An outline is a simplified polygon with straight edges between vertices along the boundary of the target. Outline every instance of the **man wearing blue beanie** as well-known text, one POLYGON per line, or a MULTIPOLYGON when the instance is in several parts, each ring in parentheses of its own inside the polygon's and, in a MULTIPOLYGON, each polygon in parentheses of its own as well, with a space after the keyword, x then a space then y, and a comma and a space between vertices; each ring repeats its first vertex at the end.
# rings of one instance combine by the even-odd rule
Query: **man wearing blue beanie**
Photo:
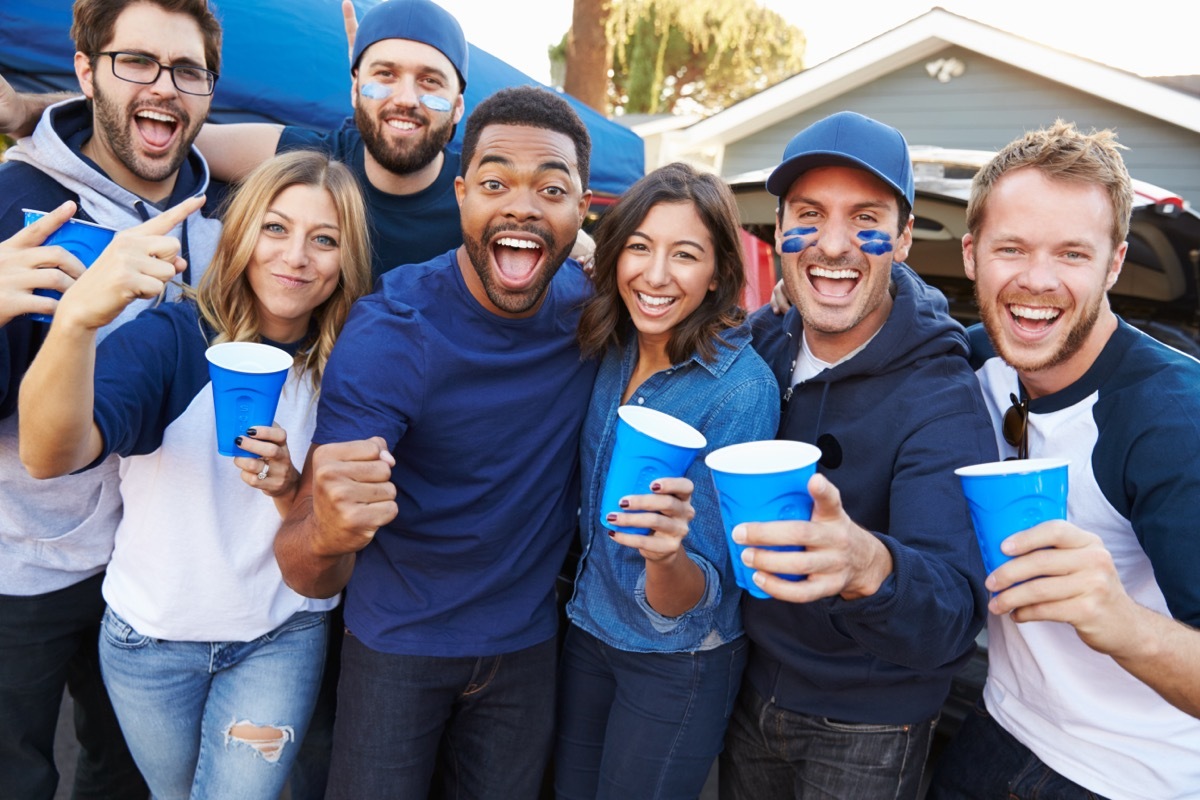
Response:
POLYGON ((205 125, 196 144, 208 159, 213 176, 222 180, 236 180, 277 152, 316 148, 347 164, 356 174, 365 192, 371 226, 374 278, 399 265, 421 263, 460 245, 462 238, 453 186, 460 169, 459 154, 446 148, 464 114, 463 91, 467 81, 469 48, 459 23, 451 14, 430 0, 385 0, 368 11, 359 23, 351 53, 351 96, 355 124, 324 132, 260 123, 205 125))

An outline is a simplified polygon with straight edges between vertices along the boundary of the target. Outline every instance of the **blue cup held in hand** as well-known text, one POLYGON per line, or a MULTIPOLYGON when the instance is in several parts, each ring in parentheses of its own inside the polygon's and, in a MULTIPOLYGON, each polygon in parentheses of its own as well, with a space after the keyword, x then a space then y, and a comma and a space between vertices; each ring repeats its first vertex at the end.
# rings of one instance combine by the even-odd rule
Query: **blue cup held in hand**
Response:
POLYGON ((625 511, 619 507, 619 500, 624 496, 651 494, 650 483, 661 478, 683 477, 697 455, 707 444, 705 437, 691 426, 665 413, 644 407, 627 405, 619 408, 614 447, 599 508, 599 521, 604 527, 617 532, 646 535, 651 533, 650 529, 620 526, 606 520, 608 513, 625 511))
MULTIPOLYGON (((742 523, 787 520, 810 520, 813 502, 807 490, 808 481, 815 473, 821 450, 814 445, 788 440, 769 440, 732 445, 715 451, 707 456, 705 462, 710 469, 717 494, 736 580, 739 586, 756 598, 765 599, 770 597, 755 584, 752 577, 754 570, 744 565, 741 554, 746 547, 733 541, 732 529, 742 523)), ((786 550, 801 550, 800 546, 782 546, 764 549, 786 550)), ((801 580, 802 576, 778 575, 789 580, 801 580)))
POLYGON ((294 358, 279 348, 259 343, 243 342, 216 344, 206 351, 212 388, 216 422, 218 453, 224 456, 243 456, 253 458, 259 457, 235 445, 235 439, 254 426, 272 426, 282 390, 294 358))
POLYGON ((1000 545, 1007 537, 1046 521, 1067 518, 1068 471, 1069 461, 1065 459, 1042 458, 993 462, 965 467, 955 470, 960 480, 988 575, 1011 558, 1000 551, 1000 545))
MULTIPOLYGON (((89 267, 112 240, 116 232, 111 229, 92 223, 72 218, 68 220, 43 241, 43 246, 55 245, 63 248, 80 260, 85 268, 89 267)), ((27 209, 23 209, 25 226, 29 226, 44 216, 46 212, 27 209)), ((61 293, 51 289, 35 289, 33 294, 56 299, 61 298, 61 293)), ((29 314, 30 318, 41 322, 52 323, 52 315, 42 314, 29 314)))

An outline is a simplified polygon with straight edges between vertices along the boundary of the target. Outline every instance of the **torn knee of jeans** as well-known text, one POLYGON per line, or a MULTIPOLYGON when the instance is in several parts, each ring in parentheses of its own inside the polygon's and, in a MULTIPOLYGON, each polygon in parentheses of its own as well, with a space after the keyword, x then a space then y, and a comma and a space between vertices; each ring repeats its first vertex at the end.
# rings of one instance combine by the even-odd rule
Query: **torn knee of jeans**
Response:
POLYGON ((268 763, 276 763, 280 758, 287 743, 294 741, 295 737, 293 726, 274 726, 258 725, 247 720, 232 721, 225 730, 225 743, 227 748, 231 742, 243 744, 253 749, 268 763))

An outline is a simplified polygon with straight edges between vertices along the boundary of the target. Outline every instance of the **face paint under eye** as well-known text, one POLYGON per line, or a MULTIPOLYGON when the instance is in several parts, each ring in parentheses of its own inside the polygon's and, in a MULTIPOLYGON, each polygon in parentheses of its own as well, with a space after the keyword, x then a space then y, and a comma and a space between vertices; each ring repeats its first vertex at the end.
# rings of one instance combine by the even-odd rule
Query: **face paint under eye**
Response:
POLYGON ((433 95, 422 95, 418 98, 420 103, 432 111, 441 112, 449 112, 452 107, 451 101, 439 96, 433 95))
POLYGON ((380 100, 385 99, 392 94, 392 89, 379 83, 369 83, 359 87, 359 95, 366 98, 374 100, 380 100))
POLYGON ((784 232, 781 247, 782 252, 787 253, 798 253, 813 243, 801 237, 810 236, 818 231, 816 227, 797 227, 784 232))
POLYGON ((862 242, 860 249, 869 255, 877 256, 885 254, 893 251, 892 237, 887 232, 870 230, 858 232, 857 237, 862 242))

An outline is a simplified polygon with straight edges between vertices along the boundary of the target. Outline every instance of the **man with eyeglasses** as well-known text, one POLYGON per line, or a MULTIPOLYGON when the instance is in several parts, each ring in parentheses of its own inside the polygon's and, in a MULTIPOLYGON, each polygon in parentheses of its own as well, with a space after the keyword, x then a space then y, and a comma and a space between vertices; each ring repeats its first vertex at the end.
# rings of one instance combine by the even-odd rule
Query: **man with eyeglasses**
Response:
POLYGON ((1070 459, 1067 521, 1046 522, 1007 538, 1001 549, 1013 558, 989 575, 989 672, 982 699, 944 755, 930 797, 947 798, 1196 798, 1200 787, 1200 541, 1195 517, 1200 503, 1200 477, 1189 458, 1200 450, 1200 364, 1133 328, 1113 314, 1106 294, 1118 280, 1125 255, 1134 192, 1112 131, 1084 134, 1062 121, 1014 140, 977 174, 972 186, 962 250, 987 335, 973 329, 982 364, 978 372, 1003 456, 1060 457, 1070 459))
POLYGON ((748 545, 744 559, 768 600, 744 597, 742 607, 751 653, 720 761, 721 797, 743 800, 786 797, 917 798, 933 728, 954 674, 969 658, 985 615, 984 572, 954 468, 997 458, 993 435, 977 382, 967 360, 967 341, 961 326, 948 316, 946 299, 903 264, 912 241, 914 187, 909 149, 900 131, 859 114, 842 112, 815 122, 792 139, 766 187, 780 198, 775 239, 785 283, 795 307, 780 318, 767 307, 752 317, 755 348, 776 372, 783 406, 778 437, 814 443, 822 450, 817 473, 807 485, 814 501, 811 522, 765 521, 737 527, 732 536, 748 545))
MULTIPOLYGON (((104 604, 100 589, 121 512, 116 459, 84 474, 45 481, 32 481, 18 462, 16 399, 21 378, 46 335, 49 324, 32 319, 29 314, 52 314, 57 301, 34 293, 36 289, 67 290, 84 267, 63 250, 52 249, 50 260, 9 259, 0 274, 0 662, 0 798, 53 798, 58 780, 53 751, 54 733, 65 684, 76 702, 76 732, 81 745, 75 788, 76 797, 145 798, 148 792, 128 754, 99 675, 96 644, 104 604)), ((189 198, 204 195, 208 182, 207 164, 191 145, 207 115, 219 65, 221 27, 203 0, 76 0, 71 31, 76 44, 75 69, 85 98, 69 99, 47 108, 31 135, 7 152, 7 163, 0 165, 0 241, 24 227, 24 208, 55 213, 60 222, 69 215, 115 229, 127 229, 189 198)), ((221 226, 195 212, 175 232, 189 265, 182 280, 195 283, 214 251, 221 226)), ((152 302, 140 299, 98 334, 102 337, 152 302)), ((171 285, 167 296, 179 296, 181 285, 171 285)))

